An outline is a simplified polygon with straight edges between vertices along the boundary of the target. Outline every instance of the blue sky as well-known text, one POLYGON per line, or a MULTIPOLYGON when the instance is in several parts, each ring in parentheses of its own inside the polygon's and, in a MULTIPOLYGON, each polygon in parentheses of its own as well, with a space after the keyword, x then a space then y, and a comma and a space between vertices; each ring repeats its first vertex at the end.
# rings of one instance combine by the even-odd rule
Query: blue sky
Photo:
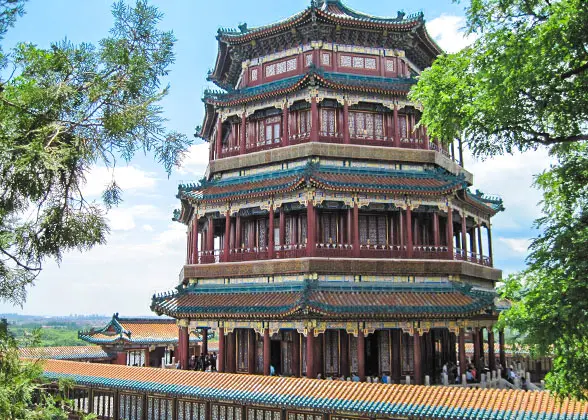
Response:
MULTIPOLYGON (((139 155, 127 165, 119 165, 113 174, 124 190, 123 203, 109 213, 111 232, 107 244, 83 254, 76 252, 66 254, 60 266, 53 262, 47 262, 34 287, 30 288, 28 299, 23 309, 0 302, 0 312, 15 312, 27 314, 56 315, 97 313, 101 314, 150 315, 149 304, 153 293, 171 289, 177 284, 179 272, 185 257, 185 228, 171 221, 172 210, 180 206, 175 197, 178 182, 201 179, 206 166, 207 146, 196 141, 183 165, 169 177, 149 156, 139 155)), ((176 58, 167 81, 172 89, 162 103, 169 128, 192 136, 195 126, 202 122, 203 108, 201 100, 207 72, 214 65, 217 45, 215 37, 218 27, 234 27, 245 21, 250 27, 270 23, 287 17, 305 8, 311 0, 218 0, 211 2, 196 0, 150 1, 165 15, 160 27, 173 30, 177 39, 176 58)), ((474 173, 475 187, 503 198, 507 210, 493 219, 493 238, 495 265, 508 273, 521 269, 524 265, 528 240, 537 235, 531 223, 539 214, 540 193, 531 188, 532 176, 547 167, 548 159, 544 150, 520 155, 499 157, 481 162, 466 159, 466 168, 474 173)), ((25 15, 7 35, 3 44, 5 49, 19 41, 27 41, 46 48, 51 42, 67 38, 73 42, 96 42, 107 35, 112 19, 109 0, 82 1, 78 0, 29 0, 25 15)), ((456 51, 471 41, 462 36, 461 29, 464 24, 462 7, 447 0, 417 0, 393 3, 388 0, 347 0, 346 4, 362 12, 383 16, 394 16, 401 7, 408 13, 424 11, 429 32, 446 51, 456 51)), ((96 167, 89 176, 85 191, 87 197, 98 199, 104 186, 113 175, 104 168, 96 167)))

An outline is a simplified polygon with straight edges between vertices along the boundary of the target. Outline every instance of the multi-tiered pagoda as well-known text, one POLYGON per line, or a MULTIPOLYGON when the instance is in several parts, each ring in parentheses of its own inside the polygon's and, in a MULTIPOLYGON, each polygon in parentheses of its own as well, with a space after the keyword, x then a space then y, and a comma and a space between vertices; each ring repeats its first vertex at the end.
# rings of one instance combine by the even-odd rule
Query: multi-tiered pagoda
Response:
MULTIPOLYGON (((205 118, 197 134, 210 144, 209 167, 200 183, 179 186, 180 209, 173 218, 187 225, 187 259, 176 291, 153 297, 152 310, 178 319, 181 346, 187 346, 189 334, 212 328, 219 338, 219 371, 316 377, 387 376, 397 383, 407 375, 420 384, 426 374, 436 381, 445 362, 466 364, 465 337, 474 342, 474 363, 482 364, 487 339, 487 367, 496 369, 493 326, 497 318, 494 287, 502 272, 493 268, 490 218, 503 207, 501 201, 470 190, 474 177, 463 168, 452 144, 428 137, 425 127, 419 125, 422 107, 406 97, 418 76, 442 51, 427 34, 422 14, 380 18, 356 12, 337 0, 313 1, 307 9, 278 23, 256 28, 220 29, 217 36, 219 49, 216 64, 208 78, 221 89, 204 93, 205 118)), ((188 365, 188 351, 179 352, 182 368, 188 365)))

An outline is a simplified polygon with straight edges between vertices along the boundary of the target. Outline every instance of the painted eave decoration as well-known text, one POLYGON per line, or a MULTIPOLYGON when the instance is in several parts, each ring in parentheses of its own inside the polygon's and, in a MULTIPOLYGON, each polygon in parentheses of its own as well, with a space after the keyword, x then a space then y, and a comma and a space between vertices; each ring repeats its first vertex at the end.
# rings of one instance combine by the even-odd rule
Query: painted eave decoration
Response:
POLYGON ((400 319, 420 317, 435 318, 450 318, 459 315, 481 315, 493 310, 494 292, 472 289, 469 285, 453 282, 429 283, 345 283, 337 282, 326 284, 310 280, 299 282, 292 282, 257 285, 191 285, 171 292, 153 296, 151 309, 157 313, 178 317, 209 318, 279 318, 307 314, 336 318, 376 318, 393 316, 400 319))

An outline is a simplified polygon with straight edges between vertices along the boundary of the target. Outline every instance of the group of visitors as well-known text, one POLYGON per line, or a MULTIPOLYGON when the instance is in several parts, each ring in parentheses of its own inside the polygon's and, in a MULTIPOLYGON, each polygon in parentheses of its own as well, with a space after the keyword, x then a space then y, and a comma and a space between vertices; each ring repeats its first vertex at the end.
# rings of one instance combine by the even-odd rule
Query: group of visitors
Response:
POLYGON ((189 369, 199 371, 211 371, 213 372, 217 370, 217 356, 216 352, 210 352, 206 354, 202 354, 197 357, 192 355, 189 362, 189 369))

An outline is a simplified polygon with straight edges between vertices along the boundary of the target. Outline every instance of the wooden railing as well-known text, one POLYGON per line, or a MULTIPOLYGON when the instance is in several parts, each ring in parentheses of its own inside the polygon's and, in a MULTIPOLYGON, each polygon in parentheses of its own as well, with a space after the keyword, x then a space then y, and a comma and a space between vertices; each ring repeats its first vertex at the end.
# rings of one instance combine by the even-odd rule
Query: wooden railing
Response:
MULTIPOLYGON (((408 259, 408 249, 406 245, 361 244, 359 248, 359 255, 353 252, 353 244, 339 243, 316 243, 313 256, 327 258, 352 258, 356 257, 378 259, 408 259)), ((412 249, 412 255, 409 259, 433 259, 466 261, 490 267, 491 266, 489 257, 455 248, 452 256, 447 246, 415 245, 412 249)), ((269 250, 267 246, 262 247, 240 248, 230 249, 228 261, 224 258, 222 249, 199 251, 198 264, 209 264, 221 262, 242 262, 269 259, 269 250)), ((300 258, 308 256, 306 244, 289 244, 287 245, 274 245, 273 259, 300 258)))

